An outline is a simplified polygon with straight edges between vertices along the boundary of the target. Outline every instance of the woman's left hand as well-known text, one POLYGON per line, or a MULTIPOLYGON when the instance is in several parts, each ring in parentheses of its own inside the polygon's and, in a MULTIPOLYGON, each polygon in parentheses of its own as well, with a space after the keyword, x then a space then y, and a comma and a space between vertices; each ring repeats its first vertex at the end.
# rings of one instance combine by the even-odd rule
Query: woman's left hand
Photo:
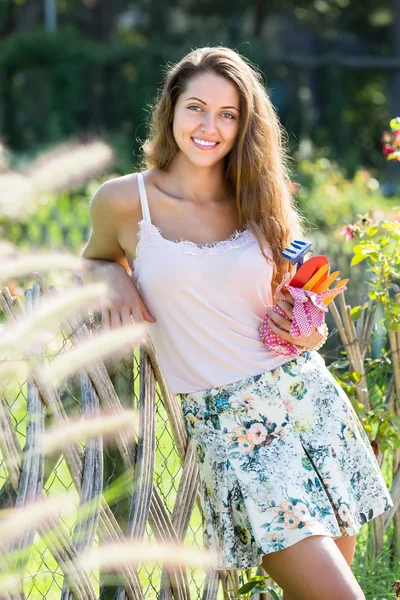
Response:
POLYGON ((286 313, 286 318, 278 314, 270 307, 266 310, 269 317, 269 326, 272 332, 274 333, 282 339, 290 342, 295 345, 298 350, 306 350, 315 347, 321 340, 321 336, 317 333, 314 324, 312 327, 312 333, 308 336, 301 336, 297 338, 293 338, 290 333, 291 326, 293 318, 292 310, 294 305, 294 299, 288 290, 282 290, 285 296, 286 300, 279 300, 274 297, 274 302, 286 313))

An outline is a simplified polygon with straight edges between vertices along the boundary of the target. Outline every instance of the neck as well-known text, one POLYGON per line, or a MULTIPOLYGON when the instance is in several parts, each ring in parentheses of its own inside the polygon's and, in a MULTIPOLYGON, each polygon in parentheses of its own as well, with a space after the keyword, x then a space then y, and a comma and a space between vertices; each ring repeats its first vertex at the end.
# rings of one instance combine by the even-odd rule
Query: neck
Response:
POLYGON ((224 161, 222 160, 211 166, 202 167, 194 164, 180 151, 174 159, 168 170, 169 177, 175 189, 180 196, 198 205, 204 205, 212 203, 221 203, 228 200, 228 193, 225 184, 224 161))

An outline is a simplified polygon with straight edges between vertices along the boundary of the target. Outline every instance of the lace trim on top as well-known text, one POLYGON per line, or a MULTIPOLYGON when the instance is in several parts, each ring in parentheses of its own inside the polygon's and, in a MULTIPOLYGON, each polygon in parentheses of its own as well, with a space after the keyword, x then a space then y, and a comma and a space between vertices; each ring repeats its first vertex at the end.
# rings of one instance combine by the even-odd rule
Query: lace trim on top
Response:
POLYGON ((241 230, 235 231, 228 239, 217 242, 212 242, 205 244, 197 244, 189 240, 181 239, 176 241, 168 240, 163 236, 159 227, 143 219, 139 223, 139 227, 138 244, 143 241, 143 233, 145 230, 147 238, 146 240, 150 245, 160 247, 165 244, 183 251, 187 254, 218 254, 221 252, 242 246, 253 238, 252 231, 247 227, 241 230))
POLYGON ((243 245, 254 239, 251 229, 247 226, 241 230, 236 230, 228 239, 199 245, 194 242, 182 238, 176 241, 169 240, 163 237, 160 228, 145 219, 143 219, 138 222, 139 227, 138 232, 138 242, 136 250, 136 257, 133 263, 133 268, 135 268, 143 242, 145 245, 161 248, 164 244, 188 254, 207 256, 206 255, 218 254, 243 245))

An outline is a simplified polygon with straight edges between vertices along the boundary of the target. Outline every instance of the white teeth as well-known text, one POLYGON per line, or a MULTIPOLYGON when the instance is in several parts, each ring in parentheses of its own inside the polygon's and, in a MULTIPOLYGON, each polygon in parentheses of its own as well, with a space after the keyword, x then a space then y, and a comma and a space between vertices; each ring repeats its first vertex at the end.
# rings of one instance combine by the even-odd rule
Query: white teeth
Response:
POLYGON ((196 139, 198 138, 193 138, 193 140, 197 143, 201 145, 208 146, 214 146, 218 143, 206 142, 207 141, 196 139))

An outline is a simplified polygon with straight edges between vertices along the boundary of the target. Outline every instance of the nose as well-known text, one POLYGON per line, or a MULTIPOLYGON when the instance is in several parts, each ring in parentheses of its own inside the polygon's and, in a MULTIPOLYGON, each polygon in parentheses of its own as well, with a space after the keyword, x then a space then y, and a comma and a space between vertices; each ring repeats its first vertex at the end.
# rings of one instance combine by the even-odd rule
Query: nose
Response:
POLYGON ((204 112, 202 121, 201 126, 201 130, 207 133, 211 133, 216 131, 216 125, 215 116, 210 112, 204 112))

